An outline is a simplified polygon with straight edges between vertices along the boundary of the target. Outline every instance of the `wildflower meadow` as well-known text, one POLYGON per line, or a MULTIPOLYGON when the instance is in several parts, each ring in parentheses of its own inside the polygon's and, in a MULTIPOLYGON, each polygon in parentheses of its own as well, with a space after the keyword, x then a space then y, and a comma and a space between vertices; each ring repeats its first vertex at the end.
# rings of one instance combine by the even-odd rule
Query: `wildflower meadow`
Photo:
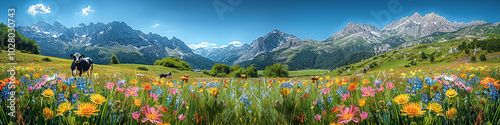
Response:
POLYGON ((14 84, 15 88, 9 87, 11 82, 4 68, 1 75, 0 124, 99 124, 230 124, 343 124, 395 124, 400 125, 427 124, 431 125, 442 124, 500 124, 499 95, 499 86, 500 72, 498 66, 477 66, 461 65, 451 69, 421 69, 404 72, 393 70, 371 72, 363 75, 341 76, 316 76, 304 78, 249 78, 244 76, 237 78, 195 79, 185 75, 180 78, 167 79, 148 76, 139 76, 135 74, 123 72, 107 73, 95 73, 90 77, 72 77, 66 72, 62 72, 52 69, 36 69, 28 67, 17 67, 18 71, 14 84), (13 93, 15 98, 15 112, 11 117, 8 100, 13 93))

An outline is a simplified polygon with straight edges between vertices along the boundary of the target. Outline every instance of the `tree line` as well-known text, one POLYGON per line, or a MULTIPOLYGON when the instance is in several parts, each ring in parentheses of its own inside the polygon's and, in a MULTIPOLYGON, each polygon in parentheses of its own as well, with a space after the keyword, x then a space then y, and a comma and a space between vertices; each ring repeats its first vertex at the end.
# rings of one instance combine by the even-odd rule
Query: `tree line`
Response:
MULTIPOLYGON (((16 30, 14 40, 15 38, 15 49, 17 50, 21 50, 21 52, 31 53, 35 54, 39 54, 40 52, 40 48, 39 46, 34 40, 26 38, 26 37, 21 34, 16 30)), ((10 29, 6 24, 2 23, 0 23, 0 49, 5 50, 9 48, 8 45, 9 45, 8 38, 9 40, 8 34, 9 34, 8 30, 10 29)))

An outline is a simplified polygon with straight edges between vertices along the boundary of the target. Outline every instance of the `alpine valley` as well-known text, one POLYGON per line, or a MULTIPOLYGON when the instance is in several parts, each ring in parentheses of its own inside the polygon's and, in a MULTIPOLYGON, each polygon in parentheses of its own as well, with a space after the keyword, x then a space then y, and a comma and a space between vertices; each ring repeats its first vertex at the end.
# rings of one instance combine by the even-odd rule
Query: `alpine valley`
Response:
POLYGON ((467 23, 459 22, 451 22, 438 14, 432 13, 421 16, 418 12, 409 17, 404 17, 387 25, 382 29, 369 25, 350 22, 339 32, 324 40, 302 39, 296 36, 282 32, 276 29, 248 44, 236 45, 229 45, 224 47, 208 49, 201 48, 193 49, 189 47, 181 40, 175 37, 170 38, 151 33, 144 33, 129 26, 123 22, 81 24, 75 27, 67 27, 57 22, 51 24, 42 22, 29 26, 21 26, 16 29, 26 37, 37 42, 41 49, 40 54, 57 57, 69 58, 69 54, 77 52, 92 56, 96 64, 109 64, 112 55, 116 55, 122 63, 153 64, 155 60, 159 60, 166 57, 177 57, 189 63, 195 69, 211 69, 214 63, 222 63, 230 65, 239 65, 243 67, 254 66, 259 70, 276 63, 284 63, 290 70, 309 69, 333 69, 358 62, 381 53, 395 49, 399 49, 422 44, 444 41, 464 36, 478 36, 484 34, 500 34, 500 23, 490 23, 482 21, 475 21, 467 23))

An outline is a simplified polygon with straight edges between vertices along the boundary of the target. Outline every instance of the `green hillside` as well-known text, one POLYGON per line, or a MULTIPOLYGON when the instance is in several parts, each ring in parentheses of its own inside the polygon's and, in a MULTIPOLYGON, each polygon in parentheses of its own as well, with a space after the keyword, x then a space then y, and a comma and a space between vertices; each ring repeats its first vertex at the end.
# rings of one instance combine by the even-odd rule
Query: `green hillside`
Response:
MULTIPOLYGON (((366 72, 375 71, 394 69, 412 69, 422 67, 449 66, 458 64, 471 63, 470 59, 474 54, 474 49, 469 49, 470 53, 466 55, 465 51, 453 52, 449 52, 451 48, 458 48, 464 41, 468 44, 471 44, 470 39, 485 39, 480 41, 489 41, 491 46, 496 46, 496 44, 500 43, 498 35, 494 34, 489 34, 485 35, 468 37, 463 36, 448 40, 435 43, 423 44, 406 48, 398 49, 386 52, 363 60, 357 63, 343 66, 333 70, 328 75, 336 76, 358 74, 362 74, 366 68, 366 72), (432 63, 429 58, 432 54, 435 59, 432 63), (421 58, 422 52, 426 54, 426 59, 421 58)), ((477 61, 473 63, 482 64, 496 64, 500 63, 500 52, 496 51, 488 50, 483 49, 476 51, 476 55, 477 61), (479 58, 481 54, 486 54, 487 61, 480 61, 479 58)))

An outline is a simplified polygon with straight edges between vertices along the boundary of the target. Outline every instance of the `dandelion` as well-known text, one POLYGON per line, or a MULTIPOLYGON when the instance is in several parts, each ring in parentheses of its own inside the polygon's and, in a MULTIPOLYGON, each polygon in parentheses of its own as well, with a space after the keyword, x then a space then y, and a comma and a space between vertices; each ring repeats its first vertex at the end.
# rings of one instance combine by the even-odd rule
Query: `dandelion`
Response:
POLYGON ((56 116, 58 116, 66 112, 67 111, 71 110, 73 107, 72 108, 71 103, 67 102, 63 102, 65 103, 61 103, 58 107, 56 116))
POLYGON ((141 100, 139 99, 135 99, 134 101, 134 105, 138 107, 141 106, 141 100))
POLYGON ((449 109, 446 113, 446 117, 450 119, 452 119, 456 117, 456 115, 457 111, 455 107, 453 107, 449 109))
POLYGON ((132 80, 128 82, 131 83, 133 85, 135 85, 137 82, 137 80, 135 79, 132 80))
POLYGON ((53 118, 53 114, 54 114, 52 110, 46 107, 43 109, 43 114, 44 118, 48 119, 52 119, 53 118))
POLYGON ((401 110, 401 112, 405 112, 400 115, 409 115, 410 119, 411 118, 415 116, 419 116, 426 112, 420 109, 422 109, 420 105, 417 103, 407 103, 403 104, 403 106, 401 110))
POLYGON ((317 114, 313 117, 317 120, 321 120, 321 115, 317 114))
POLYGON ((100 105, 106 101, 106 98, 99 94, 93 94, 90 96, 90 100, 94 103, 100 105))
POLYGON ((159 110, 157 108, 156 110, 153 108, 149 108, 149 105, 145 105, 144 107, 141 107, 142 113, 145 114, 146 117, 141 120, 143 123, 149 121, 152 123, 157 124, 155 123, 160 123, 163 121, 158 117, 163 117, 163 115, 161 114, 159 114, 159 110))
POLYGON ((286 98, 290 93, 291 92, 290 89, 286 88, 282 88, 279 90, 281 94, 283 97, 284 98, 286 98))
POLYGON ((359 99, 358 102, 360 107, 361 107, 365 106, 366 102, 364 99, 359 99))
POLYGON ((365 78, 362 82, 364 85, 365 83, 365 85, 370 83, 370 81, 366 79, 365 78))
POLYGON ((364 87, 360 89, 362 92, 362 96, 365 97, 370 96, 375 97, 375 90, 371 88, 373 87, 369 86, 368 87, 364 87))
POLYGON ((133 96, 136 97, 138 96, 138 93, 136 93, 140 90, 139 89, 138 87, 130 87, 127 89, 125 89, 125 97, 133 96))
POLYGON ((133 119, 137 120, 140 116, 141 114, 137 111, 132 113, 131 114, 133 119))
POLYGON ((45 97, 51 97, 55 94, 54 91, 49 88, 48 88, 44 90, 42 95, 45 97))
POLYGON ((213 88, 210 88, 209 92, 211 95, 211 97, 212 95, 215 99, 219 93, 219 89, 215 87, 211 87, 213 88))
POLYGON ((398 104, 404 104, 408 102, 410 97, 409 96, 405 94, 400 94, 402 95, 399 95, 395 97, 394 97, 393 101, 394 101, 398 104))
POLYGON ((81 116, 87 116, 85 117, 90 118, 92 114, 93 115, 97 115, 99 114, 95 112, 101 111, 97 108, 97 105, 92 103, 82 103, 78 106, 78 110, 73 112, 81 116))
POLYGON ((359 118, 354 118, 355 114, 357 114, 359 109, 359 108, 352 105, 351 106, 346 108, 340 111, 342 112, 335 117, 340 117, 339 121, 337 122, 339 123, 346 124, 350 122, 351 121, 355 121, 353 122, 357 123, 359 122, 359 118))
POLYGON ((442 115, 444 115, 442 113, 443 109, 442 111, 442 106, 438 103, 436 102, 432 102, 434 103, 431 103, 426 107, 427 109, 437 113, 437 114, 442 115))
POLYGON ((445 95, 451 98, 455 97, 459 94, 455 91, 455 89, 450 88, 450 89, 446 91, 445 95))

